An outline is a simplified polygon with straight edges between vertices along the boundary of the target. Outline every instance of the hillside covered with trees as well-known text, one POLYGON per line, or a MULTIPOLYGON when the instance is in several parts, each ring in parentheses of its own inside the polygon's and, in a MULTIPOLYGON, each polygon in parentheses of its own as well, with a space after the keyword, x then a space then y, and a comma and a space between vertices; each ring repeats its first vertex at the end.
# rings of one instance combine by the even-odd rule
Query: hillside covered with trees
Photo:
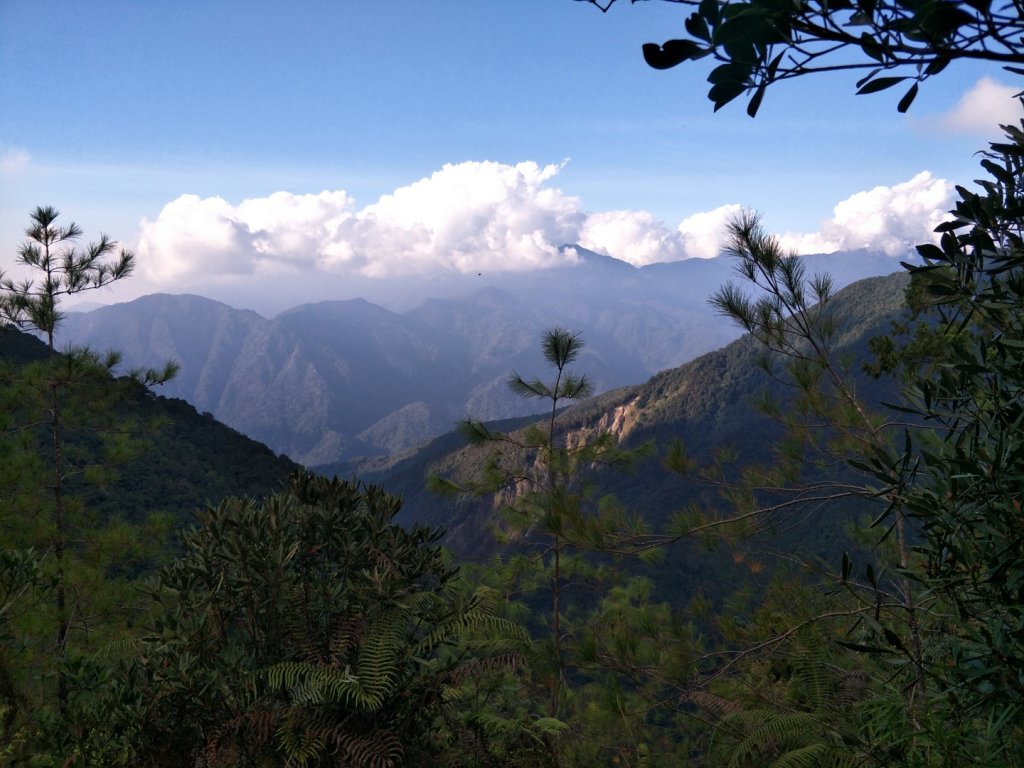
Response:
MULTIPOLYGON (((727 233, 737 276, 710 296, 711 306, 746 334, 731 346, 641 384, 591 399, 594 384, 580 368, 586 340, 570 328, 550 328, 538 339, 544 368, 512 372, 505 386, 541 415, 525 422, 467 421, 419 455, 360 470, 393 486, 315 475, 153 391, 179 372, 174 360, 115 377, 119 356, 59 345, 64 299, 130 277, 136 257, 107 238, 82 247, 79 228, 46 206, 34 210, 17 259, 34 276, 19 282, 0 274, 0 717, 0 762, 21 766, 669 766, 905 766, 921 768, 1024 765, 1024 398, 1024 126, 1021 122, 982 154, 984 176, 975 192, 962 186, 938 244, 923 244, 907 275, 859 283, 844 291, 785 253, 752 213, 734 217, 727 233), (698 550, 713 551, 704 582, 692 582, 698 550), (422 481, 442 497, 431 506, 413 493, 422 481), (182 506, 202 503, 183 531, 182 506)), ((902 82, 882 72, 910 67, 904 110, 921 82, 961 57, 987 58, 1020 73, 1019 10, 986 4, 785 4, 753 0, 697 5, 684 26, 691 38, 648 49, 648 61, 662 68, 705 56, 719 60, 710 93, 716 106, 751 92, 751 115, 772 82, 817 71, 819 58, 850 48, 874 62, 858 88, 866 94, 902 82)))

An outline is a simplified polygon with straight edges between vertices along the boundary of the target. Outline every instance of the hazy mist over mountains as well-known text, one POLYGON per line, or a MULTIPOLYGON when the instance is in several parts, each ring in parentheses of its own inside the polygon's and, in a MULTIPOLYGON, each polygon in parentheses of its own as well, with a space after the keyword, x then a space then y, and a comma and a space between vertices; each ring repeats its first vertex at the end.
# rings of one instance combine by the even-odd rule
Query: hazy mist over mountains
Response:
MULTIPOLYGON (((737 338, 738 331, 711 311, 706 298, 732 277, 733 262, 725 257, 653 264, 642 268, 577 247, 578 264, 534 271, 452 276, 418 281, 364 280, 348 289, 365 288, 365 297, 301 303, 278 313, 264 315, 198 296, 157 294, 87 312, 69 312, 61 332, 63 342, 121 350, 126 367, 155 365, 171 357, 181 363, 181 373, 159 393, 180 397, 227 424, 307 465, 327 464, 355 457, 397 453, 447 430, 464 415, 486 420, 530 414, 533 404, 509 394, 504 384, 511 370, 530 376, 545 373, 538 342, 543 330, 557 324, 581 333, 587 346, 577 368, 592 378, 597 392, 643 381, 660 370, 674 367, 737 338)), ((828 272, 840 287, 860 278, 898 271, 900 260, 879 252, 858 251, 806 257, 810 272, 828 272)))

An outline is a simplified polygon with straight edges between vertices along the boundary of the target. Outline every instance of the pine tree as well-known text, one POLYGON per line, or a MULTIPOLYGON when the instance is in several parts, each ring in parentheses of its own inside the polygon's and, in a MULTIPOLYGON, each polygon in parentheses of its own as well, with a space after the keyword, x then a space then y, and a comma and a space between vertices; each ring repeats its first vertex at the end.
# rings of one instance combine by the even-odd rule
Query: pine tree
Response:
MULTIPOLYGON (((512 433, 497 432, 479 421, 465 420, 461 430, 470 442, 491 450, 475 478, 461 485, 449 480, 431 479, 434 490, 466 492, 499 500, 503 515, 498 527, 504 552, 481 577, 502 588, 536 634, 529 672, 517 681, 519 708, 527 707, 533 722, 552 726, 541 736, 548 749, 544 757, 506 754, 502 760, 524 765, 608 764, 613 765, 655 765, 675 750, 667 748, 654 760, 650 741, 658 729, 650 717, 662 704, 663 680, 653 683, 638 673, 641 667, 671 676, 686 664, 693 646, 687 629, 672 620, 669 608, 650 599, 650 583, 627 575, 618 559, 657 555, 653 538, 640 516, 631 514, 612 497, 597 494, 597 481, 602 470, 625 470, 652 451, 650 444, 628 450, 618 446, 615 435, 606 430, 576 429, 562 413, 567 402, 591 395, 589 379, 570 370, 584 346, 579 334, 555 327, 542 336, 542 350, 553 376, 548 380, 511 373, 507 386, 518 395, 545 402, 544 419, 512 433)), ((491 714, 507 734, 513 732, 515 705, 505 700, 505 711, 491 714)), ((666 721, 673 722, 674 713, 660 710, 666 721)))
MULTIPOLYGON (((39 207, 30 214, 31 223, 17 255, 17 263, 34 274, 19 281, 0 272, 0 322, 42 336, 46 345, 45 360, 5 369, 0 394, 6 407, 2 423, 6 457, 11 460, 5 480, 13 502, 3 522, 10 542, 18 539, 12 528, 25 532, 25 513, 36 519, 27 543, 36 545, 52 568, 52 597, 56 623, 51 661, 56 675, 56 699, 61 721, 68 719, 71 693, 65 664, 78 599, 70 593, 69 563, 82 544, 73 540, 81 504, 71 491, 80 488, 85 476, 96 476, 104 467, 124 461, 131 453, 125 425, 119 425, 107 396, 116 386, 110 375, 120 359, 114 352, 101 356, 85 349, 58 349, 57 336, 63 314, 60 303, 67 297, 107 286, 130 276, 134 268, 134 253, 121 249, 106 235, 84 248, 76 247, 82 231, 76 224, 58 225, 59 213, 51 207, 39 207)), ((133 371, 133 379, 149 386, 169 380, 177 371, 176 364, 168 362, 163 370, 133 371)))

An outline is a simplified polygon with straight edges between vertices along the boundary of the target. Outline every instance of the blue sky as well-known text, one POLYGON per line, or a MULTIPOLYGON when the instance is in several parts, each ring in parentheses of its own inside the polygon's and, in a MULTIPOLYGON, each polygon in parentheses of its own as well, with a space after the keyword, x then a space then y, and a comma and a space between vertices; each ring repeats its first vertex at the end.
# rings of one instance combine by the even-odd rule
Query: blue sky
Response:
POLYGON ((372 276, 426 271, 540 267, 558 258, 552 248, 562 236, 636 263, 712 254, 723 217, 741 205, 763 212, 767 225, 803 251, 865 246, 892 249, 924 237, 955 184, 978 176, 977 157, 997 122, 1016 116, 1011 77, 991 66, 954 66, 924 86, 908 117, 895 112, 899 92, 857 97, 850 74, 806 79, 773 87, 754 121, 739 101, 714 114, 706 97, 705 61, 660 73, 645 67, 640 44, 667 39, 681 29, 686 9, 669 3, 620 4, 606 14, 574 0, 392 0, 320 2, 0 2, 0 235, 5 253, 0 268, 9 268, 31 207, 52 204, 94 236, 102 230, 139 251, 138 291, 196 291, 217 282, 355 273, 372 276))

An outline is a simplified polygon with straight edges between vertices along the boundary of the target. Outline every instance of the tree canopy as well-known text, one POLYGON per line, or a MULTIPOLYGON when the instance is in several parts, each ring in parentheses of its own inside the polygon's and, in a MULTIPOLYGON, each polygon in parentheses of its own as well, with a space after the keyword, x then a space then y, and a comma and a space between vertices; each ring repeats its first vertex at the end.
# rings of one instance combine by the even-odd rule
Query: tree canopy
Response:
MULTIPOLYGON (((133 423, 118 410, 129 383, 110 377, 120 358, 114 351, 101 356, 87 349, 66 348, 58 355, 55 337, 62 318, 61 303, 66 297, 105 286, 131 276, 135 255, 123 249, 116 253, 116 242, 105 236, 83 248, 76 245, 83 231, 76 224, 58 225, 59 212, 51 207, 38 207, 33 211, 15 262, 32 275, 17 282, 0 270, 0 328, 6 344, 12 326, 44 337, 46 357, 17 366, 0 359, 0 538, 0 561, 32 564, 33 568, 2 566, 3 578, 18 576, 18 587, 9 591, 0 608, 18 603, 19 622, 0 622, 0 640, 12 646, 34 647, 31 665, 9 662, 0 648, 0 708, 6 708, 4 732, 22 728, 21 715, 36 719, 30 731, 49 718, 44 691, 53 686, 59 717, 54 732, 68 732, 75 698, 77 654, 93 644, 94 618, 120 596, 110 587, 118 579, 102 579, 105 569, 115 570, 116 558, 101 553, 111 538, 126 533, 110 519, 97 523, 83 502, 82 491, 89 486, 100 487, 111 469, 138 455, 146 446, 140 438, 157 425, 133 423), (45 577, 38 584, 27 576, 39 572, 45 577), (39 641, 45 634, 54 640, 48 648, 39 641), (45 591, 50 608, 39 599, 45 591)), ((179 367, 169 361, 162 370, 132 371, 133 379, 152 386, 171 379, 179 367)), ((134 532, 138 541, 146 541, 146 533, 134 532)))
MULTIPOLYGON (((898 103, 898 111, 905 112, 916 97, 921 82, 943 71, 954 60, 977 60, 995 63, 1016 74, 1024 74, 1024 22, 1019 1, 997 3, 990 0, 821 0, 663 0, 692 8, 684 23, 686 36, 643 45, 644 59, 654 69, 668 69, 688 61, 711 57, 717 64, 708 75, 709 95, 716 111, 743 94, 751 94, 746 111, 754 117, 769 84, 810 74, 841 71, 864 72, 856 82, 857 94, 872 94, 898 85, 909 86, 898 103)), ((606 12, 618 0, 582 0, 606 12)))

